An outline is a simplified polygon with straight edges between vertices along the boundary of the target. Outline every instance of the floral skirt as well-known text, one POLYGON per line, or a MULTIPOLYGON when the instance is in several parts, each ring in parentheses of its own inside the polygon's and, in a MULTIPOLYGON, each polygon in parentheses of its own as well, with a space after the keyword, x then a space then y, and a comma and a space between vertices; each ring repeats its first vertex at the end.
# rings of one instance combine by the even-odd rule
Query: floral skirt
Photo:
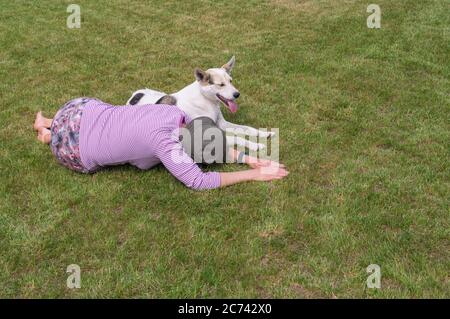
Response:
POLYGON ((89 172, 82 163, 79 148, 79 135, 82 113, 86 103, 95 99, 84 97, 71 100, 62 106, 55 116, 50 129, 51 131, 51 141, 50 145, 52 152, 60 164, 72 170, 83 173, 87 173, 89 172))

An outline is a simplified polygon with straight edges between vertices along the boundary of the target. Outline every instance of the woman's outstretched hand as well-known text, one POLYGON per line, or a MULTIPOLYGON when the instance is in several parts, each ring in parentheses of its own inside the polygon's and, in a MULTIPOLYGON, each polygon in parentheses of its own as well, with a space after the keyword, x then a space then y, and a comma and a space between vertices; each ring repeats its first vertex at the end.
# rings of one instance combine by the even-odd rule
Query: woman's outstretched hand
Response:
POLYGON ((220 173, 221 183, 221 187, 247 181, 269 181, 281 179, 287 176, 289 173, 284 166, 276 165, 279 163, 273 162, 277 164, 271 165, 263 166, 247 170, 235 172, 224 172, 220 173))
POLYGON ((266 159, 260 159, 253 157, 247 156, 246 161, 247 164, 252 168, 257 168, 261 167, 274 166, 278 165, 278 166, 283 168, 286 167, 282 164, 275 161, 270 160, 266 159))
MULTIPOLYGON (((234 172, 224 172, 220 173, 221 183, 221 187, 243 182, 250 181, 269 181, 281 179, 285 177, 289 174, 284 165, 272 160, 264 159, 259 159, 255 157, 244 155, 243 162, 250 166, 252 169, 242 171, 234 172)), ((239 157, 239 152, 230 147, 230 154, 233 160, 237 160, 239 157)))
POLYGON ((253 180, 258 181, 269 181, 274 180, 281 179, 287 176, 289 173, 283 165, 276 162, 271 162, 273 163, 263 166, 252 169, 255 171, 255 176, 253 180))
POLYGON ((273 166, 277 165, 283 168, 286 167, 282 164, 268 159, 264 159, 255 157, 249 155, 245 155, 245 154, 238 151, 233 148, 229 148, 229 153, 233 161, 237 161, 240 156, 242 156, 242 161, 241 159, 240 163, 244 163, 251 167, 252 168, 256 168, 269 166, 273 166))

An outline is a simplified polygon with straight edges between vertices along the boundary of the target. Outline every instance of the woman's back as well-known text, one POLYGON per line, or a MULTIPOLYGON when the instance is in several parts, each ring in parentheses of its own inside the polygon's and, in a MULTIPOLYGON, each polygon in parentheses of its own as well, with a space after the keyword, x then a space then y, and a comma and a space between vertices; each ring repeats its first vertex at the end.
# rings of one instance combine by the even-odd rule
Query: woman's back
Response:
POLYGON ((186 118, 184 113, 176 107, 168 105, 114 106, 98 100, 93 100, 84 106, 80 130, 80 155, 83 163, 90 171, 105 166, 129 163, 143 169, 147 169, 161 162, 156 155, 157 145, 162 135, 169 136, 184 122, 186 118))

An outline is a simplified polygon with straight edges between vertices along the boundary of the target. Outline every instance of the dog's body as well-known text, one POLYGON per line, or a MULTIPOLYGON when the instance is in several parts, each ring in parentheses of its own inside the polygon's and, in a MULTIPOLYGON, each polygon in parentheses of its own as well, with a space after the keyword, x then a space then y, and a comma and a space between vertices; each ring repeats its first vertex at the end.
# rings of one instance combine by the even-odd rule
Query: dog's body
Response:
MULTIPOLYGON (((162 92, 146 89, 140 90, 133 93, 132 97, 128 100, 127 104, 137 105, 152 104, 172 104, 177 106, 188 115, 192 119, 203 116, 211 118, 221 130, 235 134, 245 134, 251 136, 267 137, 274 135, 271 132, 261 131, 251 127, 231 123, 225 120, 220 109, 220 101, 234 114, 238 107, 235 101, 240 94, 232 84, 231 71, 235 62, 234 55, 229 62, 220 68, 215 68, 204 71, 196 68, 195 73, 196 81, 174 94, 168 95, 162 92)), ((264 144, 248 141, 241 137, 235 136, 227 136, 227 143, 231 145, 239 145, 247 147, 252 150, 256 150, 264 148, 264 144)))

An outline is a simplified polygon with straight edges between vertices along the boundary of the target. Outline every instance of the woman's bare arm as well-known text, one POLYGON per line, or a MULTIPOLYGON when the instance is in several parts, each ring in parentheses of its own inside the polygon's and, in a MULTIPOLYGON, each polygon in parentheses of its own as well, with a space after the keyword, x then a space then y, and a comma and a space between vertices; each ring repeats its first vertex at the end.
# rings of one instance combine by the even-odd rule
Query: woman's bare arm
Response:
MULTIPOLYGON (((241 156, 242 162, 252 167, 252 169, 236 172, 220 173, 221 181, 220 188, 238 183, 249 181, 269 181, 283 178, 289 174, 284 165, 274 161, 264 159, 260 159, 246 155, 241 156)), ((239 157, 240 152, 231 147, 229 150, 229 155, 233 161, 237 161, 239 157)))
POLYGON ((280 179, 288 175, 290 173, 283 167, 275 165, 271 166, 260 167, 252 169, 236 172, 225 172, 220 173, 220 178, 221 180, 220 187, 224 187, 238 183, 249 181, 269 181, 273 180, 280 179))

